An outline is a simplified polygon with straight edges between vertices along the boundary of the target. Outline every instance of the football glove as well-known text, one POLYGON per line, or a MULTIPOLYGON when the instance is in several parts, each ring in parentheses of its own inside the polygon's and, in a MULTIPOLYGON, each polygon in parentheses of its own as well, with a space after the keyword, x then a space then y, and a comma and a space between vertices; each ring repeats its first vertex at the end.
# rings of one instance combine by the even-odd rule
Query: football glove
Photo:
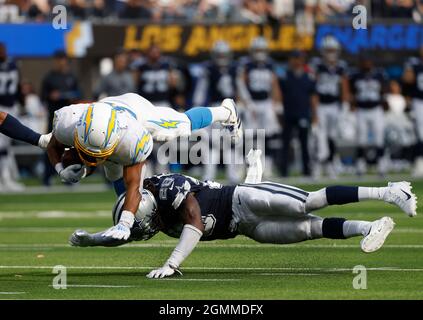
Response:
POLYGON ((151 279, 155 278, 154 279, 169 277, 176 275, 174 276, 182 276, 182 272, 177 268, 175 268, 166 263, 164 266, 158 269, 152 270, 146 277, 151 279))
POLYGON ((87 173, 87 167, 83 165, 78 164, 74 164, 65 168, 59 169, 58 173, 62 181, 66 183, 76 183, 80 181, 82 179, 86 177, 87 173))
POLYGON ((80 247, 86 247, 91 245, 91 236, 87 231, 79 229, 73 232, 69 239, 69 243, 71 246, 80 247))
POLYGON ((126 240, 130 237, 131 233, 131 230, 130 230, 133 225, 135 218, 134 214, 130 211, 124 210, 122 213, 121 217, 118 224, 113 227, 110 228, 103 233, 103 237, 109 237, 120 240, 126 240))

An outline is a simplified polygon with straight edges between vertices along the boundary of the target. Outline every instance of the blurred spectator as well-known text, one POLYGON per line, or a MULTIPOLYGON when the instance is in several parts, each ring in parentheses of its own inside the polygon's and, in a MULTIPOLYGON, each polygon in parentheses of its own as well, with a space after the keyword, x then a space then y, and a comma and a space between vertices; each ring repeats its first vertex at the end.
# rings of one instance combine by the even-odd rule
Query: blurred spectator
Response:
POLYGON ((150 9, 149 8, 149 0, 127 0, 127 2, 124 6, 123 10, 120 13, 120 18, 125 19, 148 19, 152 18, 152 13, 150 9))
POLYGON ((325 20, 332 19, 339 19, 348 17, 349 18, 351 17, 352 7, 357 1, 355 0, 319 0, 319 6, 318 10, 321 18, 325 20))
POLYGON ((73 17, 75 19, 81 20, 85 19, 87 15, 86 6, 86 2, 83 0, 69 0, 68 8, 68 12, 72 18, 73 17))
POLYGON ((414 0, 385 0, 385 3, 387 7, 387 10, 386 10, 388 17, 395 18, 407 18, 411 19, 413 16, 413 11, 415 7, 415 5, 414 0))
POLYGON ((283 122, 282 126, 283 128, 282 138, 283 144, 283 151, 282 158, 280 163, 282 176, 288 176, 288 172, 290 160, 290 149, 294 130, 298 131, 301 149, 302 167, 302 172, 304 176, 310 176, 311 172, 310 167, 310 159, 308 145, 311 124, 317 124, 317 114, 316 116, 318 98, 317 98, 315 81, 305 69, 305 56, 303 52, 295 51, 290 55, 288 69, 285 75, 281 78, 280 82, 282 93, 284 109, 283 122))
MULTIPOLYGON (((46 74, 42 82, 41 96, 48 109, 48 131, 50 132, 52 129, 53 120, 55 111, 63 107, 71 104, 77 101, 81 96, 78 85, 78 81, 75 75, 70 70, 69 60, 65 52, 59 51, 54 54, 53 69, 46 74)), ((45 185, 50 185, 50 178, 54 172, 54 170, 51 166, 46 155, 44 182, 45 185)))
POLYGON ((90 15, 94 17, 101 18, 102 18, 106 17, 107 13, 106 5, 104 0, 93 0, 90 9, 90 15))
POLYGON ((271 11, 276 19, 280 19, 291 18, 294 16, 295 12, 295 1, 293 0, 273 0, 272 3, 272 7, 271 11))
POLYGON ((143 56, 142 51, 138 49, 132 49, 127 53, 128 57, 128 65, 130 70, 137 70, 140 65, 144 63, 145 60, 143 56))
POLYGON ((130 92, 134 92, 135 88, 134 79, 132 73, 128 69, 128 58, 127 53, 123 51, 118 51, 115 55, 113 59, 113 71, 107 75, 102 77, 99 81, 94 91, 94 99, 98 99, 101 95, 110 96, 115 96, 130 92))
POLYGON ((265 0, 244 0, 243 3, 240 13, 243 20, 254 23, 258 24, 267 21, 267 16, 269 9, 269 5, 267 1, 265 0))
POLYGON ((41 21, 52 17, 50 7, 59 4, 67 7, 71 16, 77 19, 83 19, 91 17, 104 18, 115 16, 125 19, 144 19, 156 21, 189 21, 195 20, 224 21, 243 21, 257 23, 271 22, 294 18, 299 28, 301 33, 312 33, 315 20, 319 22, 351 16, 351 6, 358 4, 363 4, 369 7, 369 14, 376 17, 409 18, 413 17, 420 22, 423 9, 420 0, 294 0, 148 0, 12 0, 7 2, 19 7, 21 15, 29 19, 41 21))

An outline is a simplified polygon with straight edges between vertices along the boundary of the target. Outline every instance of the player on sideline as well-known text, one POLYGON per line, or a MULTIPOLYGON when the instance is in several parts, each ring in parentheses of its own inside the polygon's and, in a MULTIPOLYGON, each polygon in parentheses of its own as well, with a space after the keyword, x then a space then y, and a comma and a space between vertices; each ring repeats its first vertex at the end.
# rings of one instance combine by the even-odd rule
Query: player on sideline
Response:
POLYGON ((189 136, 192 131, 206 127, 215 122, 220 122, 230 133, 232 138, 237 139, 241 134, 241 123, 237 113, 234 101, 230 99, 225 99, 221 106, 213 108, 197 107, 182 113, 166 107, 156 107, 143 97, 133 93, 128 93, 120 96, 108 97, 92 104, 75 104, 62 108, 55 112, 53 123, 53 135, 48 146, 47 150, 50 161, 63 181, 71 183, 75 183, 87 176, 87 167, 94 167, 99 164, 104 163, 106 177, 113 182, 117 195, 126 191, 126 196, 123 207, 123 211, 118 224, 106 233, 110 236, 117 239, 128 239, 141 198, 140 189, 142 185, 145 161, 152 151, 153 143, 153 138, 159 141, 170 140, 177 137, 189 136), (61 160, 66 147, 75 147, 81 159, 85 165, 73 164, 64 168, 61 160))
MULTIPOLYGON (((314 192, 308 192, 292 186, 269 182, 261 182, 261 174, 260 151, 256 151, 248 155, 249 166, 246 182, 235 186, 223 186, 215 182, 202 182, 187 176, 176 174, 160 175, 145 179, 142 199, 136 217, 136 222, 131 230, 131 237, 125 241, 113 239, 107 236, 107 230, 92 235, 83 230, 76 230, 69 239, 71 245, 80 247, 93 246, 117 246, 135 240, 148 240, 160 230, 170 236, 179 238, 179 242, 169 258, 161 268, 151 271, 146 277, 153 278, 161 278, 182 273, 177 269, 200 241, 232 238, 240 234, 262 243, 286 244, 321 238, 340 239, 361 236, 361 250, 367 253, 373 252, 381 248, 386 238, 395 226, 392 218, 384 217, 373 222, 349 220, 342 218, 322 218, 310 213, 330 205, 339 205, 368 200, 379 200, 394 204, 410 216, 416 215, 416 197, 411 191, 411 185, 407 182, 389 183, 387 187, 367 187, 333 186, 324 188, 314 192)), ((115 224, 121 213, 125 196, 123 193, 117 201, 113 210, 113 217, 115 224)))

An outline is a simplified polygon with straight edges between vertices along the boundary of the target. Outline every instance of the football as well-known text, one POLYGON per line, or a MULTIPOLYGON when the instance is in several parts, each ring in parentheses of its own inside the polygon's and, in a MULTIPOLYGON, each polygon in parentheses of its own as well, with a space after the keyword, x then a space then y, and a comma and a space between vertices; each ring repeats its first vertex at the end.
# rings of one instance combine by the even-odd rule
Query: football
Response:
POLYGON ((76 164, 80 164, 82 165, 83 163, 78 154, 77 150, 75 148, 66 149, 62 156, 62 163, 65 168, 69 166, 70 165, 76 164))
MULTIPOLYGON (((74 164, 79 164, 83 165, 84 164, 80 157, 79 156, 77 150, 74 148, 69 148, 71 149, 66 149, 62 156, 62 163, 64 168, 74 164)), ((92 175, 90 174, 94 173, 96 167, 88 166, 87 167, 88 171, 87 172, 87 176, 92 175)))

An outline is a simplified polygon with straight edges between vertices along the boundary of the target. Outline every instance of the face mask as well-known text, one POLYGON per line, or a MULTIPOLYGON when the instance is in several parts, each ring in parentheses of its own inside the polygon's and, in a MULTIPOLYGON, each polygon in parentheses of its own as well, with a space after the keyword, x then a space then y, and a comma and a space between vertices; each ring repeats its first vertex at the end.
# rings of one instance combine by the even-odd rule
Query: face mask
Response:
POLYGON ((229 59, 226 57, 218 57, 216 60, 216 64, 220 67, 225 67, 229 65, 229 59))
POLYGON ((255 52, 253 55, 254 59, 261 62, 265 61, 267 58, 267 53, 262 51, 258 51, 260 52, 255 52))
POLYGON ((332 52, 326 52, 324 55, 325 59, 329 62, 333 62, 337 61, 338 57, 338 53, 334 51, 330 51, 332 52))

